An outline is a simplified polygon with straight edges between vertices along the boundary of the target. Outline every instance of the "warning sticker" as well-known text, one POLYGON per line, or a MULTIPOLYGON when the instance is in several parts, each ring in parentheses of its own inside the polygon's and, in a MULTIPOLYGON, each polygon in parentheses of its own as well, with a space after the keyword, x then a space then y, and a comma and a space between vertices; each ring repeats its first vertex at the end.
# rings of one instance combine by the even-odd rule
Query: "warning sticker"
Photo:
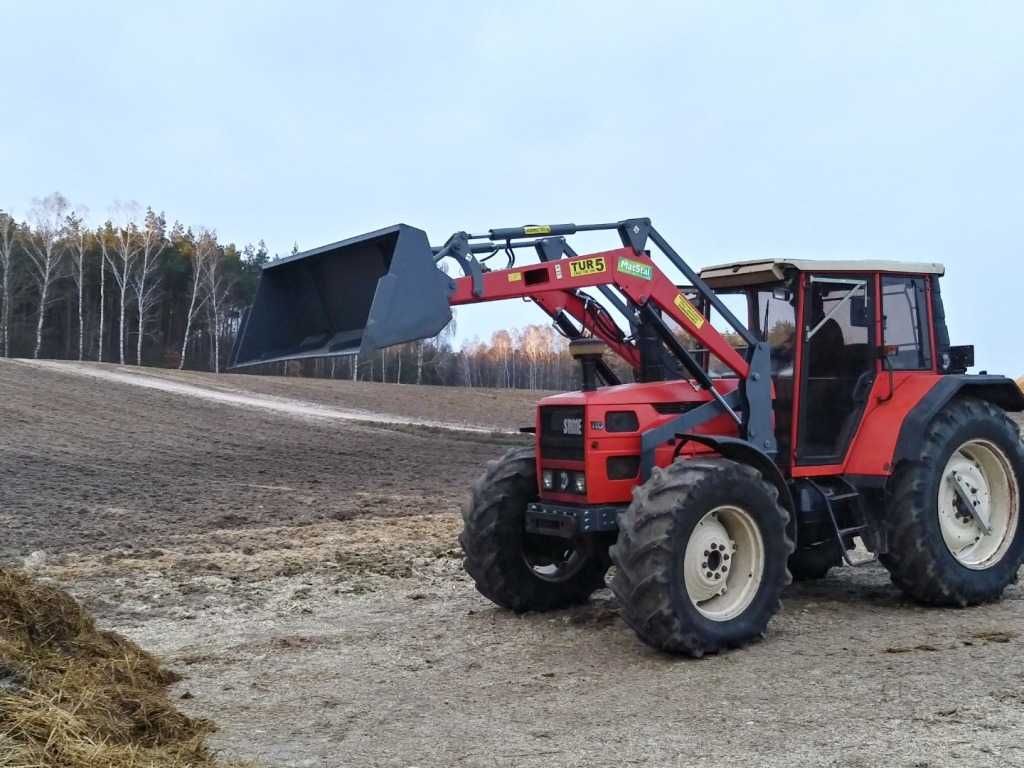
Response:
POLYGON ((508 282, 515 282, 522 281, 522 272, 509 272, 508 275, 508 282))
POLYGON ((618 271, 626 274, 646 280, 652 280, 652 266, 627 258, 620 258, 618 264, 618 271))
POLYGON ((524 234, 527 236, 543 235, 550 234, 551 229, 551 225, 530 225, 523 227, 524 234))
POLYGON ((705 321, 704 317, 686 298, 681 295, 677 295, 674 300, 675 305, 692 324, 698 329, 702 327, 705 321))
POLYGON ((580 277, 594 274, 598 274, 606 271, 606 263, 604 257, 589 257, 569 262, 570 272, 570 277, 580 277))

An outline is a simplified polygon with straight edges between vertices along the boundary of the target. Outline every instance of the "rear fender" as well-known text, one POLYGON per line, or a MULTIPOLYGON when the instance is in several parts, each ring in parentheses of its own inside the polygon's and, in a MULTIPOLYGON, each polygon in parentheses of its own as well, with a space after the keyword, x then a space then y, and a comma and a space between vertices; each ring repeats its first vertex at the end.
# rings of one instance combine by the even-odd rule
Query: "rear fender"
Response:
POLYGON ((896 466, 899 462, 919 456, 928 426, 939 412, 956 397, 965 396, 986 400, 1008 412, 1024 412, 1024 393, 1013 380, 1003 376, 989 375, 944 375, 907 414, 900 429, 891 465, 896 466))

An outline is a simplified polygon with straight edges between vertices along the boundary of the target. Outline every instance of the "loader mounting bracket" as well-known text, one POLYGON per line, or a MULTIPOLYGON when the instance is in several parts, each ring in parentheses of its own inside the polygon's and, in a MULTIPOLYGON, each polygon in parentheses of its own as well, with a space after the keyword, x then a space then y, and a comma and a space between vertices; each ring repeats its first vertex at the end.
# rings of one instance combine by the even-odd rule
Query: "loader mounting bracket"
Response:
POLYGON ((454 259, 466 275, 470 276, 472 281, 472 291, 474 296, 479 297, 483 295, 482 264, 471 254, 468 232, 457 232, 451 236, 439 252, 434 255, 435 264, 447 257, 454 259))

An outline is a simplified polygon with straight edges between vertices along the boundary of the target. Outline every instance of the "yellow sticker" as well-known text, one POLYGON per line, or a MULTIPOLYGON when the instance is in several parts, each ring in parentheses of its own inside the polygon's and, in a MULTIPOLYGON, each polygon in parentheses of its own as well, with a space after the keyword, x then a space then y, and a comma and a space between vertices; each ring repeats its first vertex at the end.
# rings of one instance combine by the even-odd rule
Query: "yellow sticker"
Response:
POLYGON ((681 295, 677 295, 674 300, 676 306, 697 329, 701 328, 705 321, 704 317, 686 298, 681 295))
POLYGON ((530 225, 522 227, 526 236, 543 235, 551 234, 551 225, 530 225))
POLYGON ((508 275, 508 282, 515 282, 522 281, 522 273, 518 272, 510 272, 508 275))
POLYGON ((571 277, 580 277, 589 275, 603 273, 606 269, 606 263, 604 257, 589 257, 569 262, 571 277))

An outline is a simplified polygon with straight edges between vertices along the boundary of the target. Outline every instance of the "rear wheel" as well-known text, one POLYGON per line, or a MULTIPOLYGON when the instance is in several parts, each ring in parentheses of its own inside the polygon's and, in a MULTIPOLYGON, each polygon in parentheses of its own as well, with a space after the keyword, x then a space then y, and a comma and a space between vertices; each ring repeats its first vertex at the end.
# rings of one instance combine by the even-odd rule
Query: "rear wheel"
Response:
POLYGON ((459 540, 463 549, 465 570, 472 577, 479 592, 497 604, 517 612, 550 610, 585 602, 594 591, 604 586, 604 576, 608 566, 607 552, 593 536, 568 539, 525 533, 525 513, 528 504, 538 498, 534 453, 532 448, 511 450, 499 460, 490 462, 485 472, 473 485, 469 501, 463 511, 464 527, 459 540))
POLYGON ((1015 581, 1024 553, 1024 528, 1020 521, 1020 479, 1024 474, 1024 457, 1017 428, 1003 412, 988 402, 965 399, 954 401, 942 411, 928 429, 920 458, 901 466, 893 480, 893 491, 887 512, 890 527, 890 555, 882 560, 893 580, 908 595, 927 604, 964 606, 998 599, 1009 584, 1015 581))
POLYGON ((644 642, 663 650, 698 656, 740 646, 763 635, 772 616, 779 608, 782 589, 790 581, 785 562, 794 548, 786 533, 788 514, 778 503, 778 491, 753 468, 724 458, 679 460, 664 469, 655 469, 648 481, 635 490, 633 502, 620 517, 618 541, 610 553, 617 570, 611 586, 621 604, 624 618, 644 642))

